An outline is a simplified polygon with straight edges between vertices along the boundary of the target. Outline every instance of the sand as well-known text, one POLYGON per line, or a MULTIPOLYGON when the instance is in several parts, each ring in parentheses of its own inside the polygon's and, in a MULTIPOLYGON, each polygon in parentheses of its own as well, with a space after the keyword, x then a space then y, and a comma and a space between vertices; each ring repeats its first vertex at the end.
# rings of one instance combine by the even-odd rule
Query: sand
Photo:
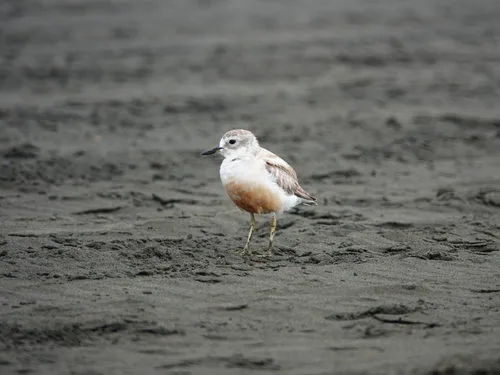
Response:
MULTIPOLYGON (((500 8, 497 0, 432 0, 199 1, 11 0, 0 4, 0 374, 10 374, 500 374, 500 8), (318 197, 319 206, 299 208, 279 218, 275 254, 270 260, 240 258, 235 252, 244 245, 248 218, 226 198, 218 177, 219 158, 201 157, 199 152, 217 144, 223 132, 233 128, 251 129, 265 146, 293 164, 305 189, 318 197)), ((262 251, 267 244, 268 217, 260 217, 252 249, 262 251)))

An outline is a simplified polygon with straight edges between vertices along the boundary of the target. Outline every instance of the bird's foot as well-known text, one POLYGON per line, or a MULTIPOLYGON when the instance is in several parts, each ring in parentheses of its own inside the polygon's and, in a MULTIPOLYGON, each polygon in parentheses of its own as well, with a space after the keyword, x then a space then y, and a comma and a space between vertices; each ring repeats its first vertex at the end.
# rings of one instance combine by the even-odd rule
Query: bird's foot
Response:
POLYGON ((252 253, 248 246, 246 246, 242 249, 236 250, 236 253, 242 256, 249 255, 253 254, 252 253))
POLYGON ((269 247, 266 251, 261 254, 258 255, 258 257, 263 258, 271 258, 272 256, 272 249, 270 248, 269 247))

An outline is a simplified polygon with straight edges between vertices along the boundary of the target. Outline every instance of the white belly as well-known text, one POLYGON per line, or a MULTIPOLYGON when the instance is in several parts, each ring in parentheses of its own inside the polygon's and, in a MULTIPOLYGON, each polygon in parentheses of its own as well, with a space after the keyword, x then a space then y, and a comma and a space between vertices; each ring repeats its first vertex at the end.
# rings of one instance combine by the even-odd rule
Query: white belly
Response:
POLYGON ((300 203, 300 198, 294 195, 290 195, 280 188, 267 171, 264 162, 253 157, 247 158, 240 158, 236 160, 227 158, 222 162, 220 169, 220 175, 221 181, 230 197, 237 206, 246 211, 256 213, 268 213, 273 212, 280 213, 289 209, 300 203), (252 196, 256 199, 252 200, 252 196))

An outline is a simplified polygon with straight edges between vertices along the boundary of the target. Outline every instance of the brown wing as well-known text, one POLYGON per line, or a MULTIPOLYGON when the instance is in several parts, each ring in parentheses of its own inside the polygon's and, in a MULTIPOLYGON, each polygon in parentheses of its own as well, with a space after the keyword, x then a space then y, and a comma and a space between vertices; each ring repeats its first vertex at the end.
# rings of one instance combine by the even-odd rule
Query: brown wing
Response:
POLYGON ((312 203, 316 201, 316 199, 304 190, 300 185, 298 181, 297 175, 293 168, 285 161, 273 153, 261 147, 258 157, 265 161, 267 171, 273 176, 276 181, 276 183, 288 193, 294 195, 312 203))

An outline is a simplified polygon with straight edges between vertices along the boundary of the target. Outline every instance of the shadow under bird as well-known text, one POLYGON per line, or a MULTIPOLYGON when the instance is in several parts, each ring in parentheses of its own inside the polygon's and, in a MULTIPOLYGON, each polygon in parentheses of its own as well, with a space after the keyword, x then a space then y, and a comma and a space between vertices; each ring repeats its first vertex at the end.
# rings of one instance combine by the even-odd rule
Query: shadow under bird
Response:
POLYGON ((270 256, 272 252, 273 242, 277 224, 277 219, 276 215, 284 212, 300 204, 316 205, 316 199, 302 188, 299 183, 296 172, 287 162, 275 154, 260 146, 258 140, 251 131, 240 129, 227 131, 222 137, 218 146, 200 153, 204 155, 210 155, 219 152, 224 158, 220 167, 220 177, 223 185, 228 195, 236 206, 250 214, 250 226, 247 240, 244 247, 239 253, 243 255, 251 253, 249 245, 256 223, 255 214, 272 214, 271 226, 269 238, 269 244, 265 255, 270 256))

